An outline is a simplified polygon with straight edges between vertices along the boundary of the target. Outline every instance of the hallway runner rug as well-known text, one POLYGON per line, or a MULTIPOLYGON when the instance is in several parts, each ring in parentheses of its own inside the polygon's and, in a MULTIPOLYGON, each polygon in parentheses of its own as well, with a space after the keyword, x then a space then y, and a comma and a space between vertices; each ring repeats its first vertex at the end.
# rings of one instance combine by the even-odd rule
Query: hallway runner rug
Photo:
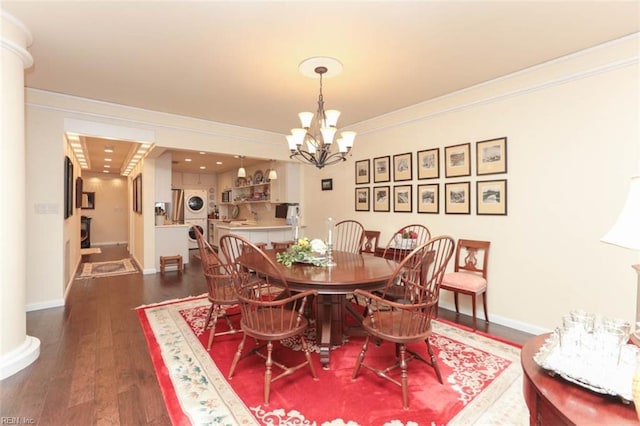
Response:
POLYGON ((81 271, 77 278, 79 279, 90 278, 96 278, 119 275, 136 273, 138 270, 134 265, 131 258, 112 261, 98 262, 87 262, 82 265, 81 271))
MULTIPOLYGON (((433 321, 434 332, 430 339, 441 370, 444 384, 439 383, 432 368, 418 361, 409 362, 409 409, 403 411, 400 388, 363 368, 355 381, 350 377, 363 341, 363 337, 352 337, 343 345, 332 350, 329 370, 321 369, 318 353, 312 353, 319 379, 314 381, 307 368, 272 383, 270 405, 263 406, 264 360, 254 355, 240 361, 233 379, 226 379, 232 359, 241 338, 240 334, 216 336, 210 354, 205 350, 209 332, 204 330, 204 323, 210 304, 204 296, 139 307, 137 311, 170 417, 174 425, 347 425, 351 426, 486 425, 528 425, 529 418, 522 394, 522 373, 518 347, 466 330, 448 322, 433 321)), ((378 347, 370 344, 366 359, 370 362, 380 361, 385 365, 393 363, 395 347, 388 342, 378 347)), ((296 341, 285 341, 286 348, 274 344, 274 357, 285 362, 297 362, 303 355, 296 341)), ((409 346, 425 355, 427 346, 421 343, 409 346)), ((307 337, 316 352, 314 331, 312 327, 307 337)), ((216 329, 221 331, 227 325, 220 320, 216 329)), ((246 350, 254 341, 248 338, 246 350)), ((239 321, 239 316, 234 316, 234 322, 239 321)))

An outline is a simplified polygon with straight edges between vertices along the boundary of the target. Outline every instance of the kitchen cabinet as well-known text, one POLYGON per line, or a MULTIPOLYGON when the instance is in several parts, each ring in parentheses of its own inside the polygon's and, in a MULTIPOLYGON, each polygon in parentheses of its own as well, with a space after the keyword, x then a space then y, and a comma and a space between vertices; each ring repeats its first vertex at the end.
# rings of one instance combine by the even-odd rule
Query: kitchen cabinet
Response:
POLYGON ((287 162, 277 162, 274 167, 278 175, 278 179, 271 182, 271 192, 270 201, 273 203, 300 203, 300 164, 287 162))

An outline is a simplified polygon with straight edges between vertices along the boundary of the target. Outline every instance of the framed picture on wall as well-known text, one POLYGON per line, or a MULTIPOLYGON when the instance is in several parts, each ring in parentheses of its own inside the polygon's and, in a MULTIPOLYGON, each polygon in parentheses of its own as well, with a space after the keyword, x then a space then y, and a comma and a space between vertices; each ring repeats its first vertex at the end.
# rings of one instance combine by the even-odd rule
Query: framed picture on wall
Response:
POLYGON ((142 213, 142 174, 138 174, 132 181, 133 186, 132 190, 133 198, 133 211, 140 214, 142 213))
POLYGON ((370 183, 370 159, 355 161, 355 168, 356 178, 355 180, 356 184, 366 184, 370 183))
POLYGON ((390 212, 390 186, 379 186, 373 188, 373 212, 390 212))
POLYGON ((432 179, 440 177, 439 168, 439 155, 440 149, 436 148, 432 149, 420 151, 417 152, 417 161, 418 179, 432 179))
POLYGON ((480 181, 476 181, 476 211, 478 215, 507 215, 507 179, 502 180, 480 181))
POLYGON ((470 214, 470 182, 460 182, 456 183, 445 183, 445 214, 470 214))
POLYGON ((426 213, 439 214, 439 184, 423 184, 417 186, 417 213, 426 213))
POLYGON ((393 155, 394 165, 394 181, 405 181, 412 180, 412 153, 404 153, 404 154, 393 155))
POLYGON ((331 191, 333 188, 332 182, 332 178, 327 178, 329 179, 322 179, 321 182, 321 187, 322 191, 331 191))
POLYGON ((507 173, 507 137, 476 142, 476 175, 486 175, 503 173, 507 173))
POLYGON ((65 156, 64 163, 64 219, 68 218, 73 215, 74 204, 73 191, 73 172, 73 164, 71 160, 68 156, 65 156))
POLYGON ((394 188, 394 212, 412 212, 412 185, 395 185, 394 188))
POLYGON ((82 206, 83 184, 83 180, 80 176, 76 178, 75 187, 75 207, 77 208, 81 208, 82 206))
POLYGON ((470 143, 462 144, 445 147, 445 177, 450 178, 450 177, 469 176, 471 175, 470 166, 470 143))
POLYGON ((378 157, 373 159, 373 169, 374 183, 386 182, 390 181, 390 156, 384 156, 382 157, 378 157))
POLYGON ((355 189, 355 211, 370 211, 370 200, 369 202, 370 189, 367 187, 360 187, 355 189))

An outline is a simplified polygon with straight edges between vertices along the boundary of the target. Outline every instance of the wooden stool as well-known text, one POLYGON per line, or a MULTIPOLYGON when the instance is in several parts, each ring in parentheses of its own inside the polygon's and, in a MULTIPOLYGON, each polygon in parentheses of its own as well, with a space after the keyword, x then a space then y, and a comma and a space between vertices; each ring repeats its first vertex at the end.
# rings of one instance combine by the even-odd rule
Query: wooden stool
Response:
POLYGON ((258 242, 253 244, 261 250, 265 250, 267 246, 267 243, 262 242, 258 242))
POLYGON ((273 249, 278 250, 286 250, 294 244, 294 241, 290 240, 292 241, 275 242, 273 241, 271 242, 273 249))
POLYGON ((160 266, 161 274, 165 274, 165 267, 170 264, 175 263, 178 271, 182 271, 183 269, 182 255, 175 255, 173 256, 161 256, 160 259, 160 266))

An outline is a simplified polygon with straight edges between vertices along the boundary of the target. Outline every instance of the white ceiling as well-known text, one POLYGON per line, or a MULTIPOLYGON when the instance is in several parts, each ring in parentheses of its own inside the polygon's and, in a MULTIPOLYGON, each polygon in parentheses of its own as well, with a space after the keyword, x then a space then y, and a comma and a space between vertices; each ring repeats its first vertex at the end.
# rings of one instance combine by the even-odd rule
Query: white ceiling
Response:
POLYGON ((324 81, 325 107, 341 110, 340 128, 539 64, 571 53, 640 31, 640 1, 480 1, 287 1, 194 1, 190 2, 110 1, 4 1, 1 6, 19 19, 31 30, 34 42, 30 49, 36 64, 26 72, 26 86, 57 92, 285 134, 298 125, 297 112, 316 109, 318 81, 300 75, 297 65, 307 57, 322 55, 338 58, 345 66, 341 75, 324 81))

